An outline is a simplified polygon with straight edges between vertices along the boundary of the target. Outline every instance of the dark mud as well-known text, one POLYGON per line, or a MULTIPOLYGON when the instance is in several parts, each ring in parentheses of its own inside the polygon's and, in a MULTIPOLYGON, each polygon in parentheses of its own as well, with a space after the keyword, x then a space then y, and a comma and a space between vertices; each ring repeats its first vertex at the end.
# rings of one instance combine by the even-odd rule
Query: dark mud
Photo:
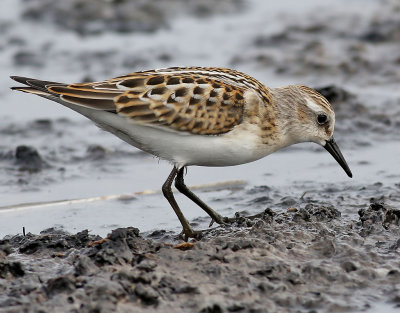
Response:
POLYGON ((137 228, 118 228, 103 239, 83 231, 73 235, 50 228, 39 235, 31 234, 5 237, 0 243, 0 312, 182 312, 339 312, 372 309, 376 300, 390 303, 391 307, 400 306, 398 284, 400 280, 399 243, 399 223, 400 211, 383 203, 374 201, 358 211, 359 219, 342 218, 339 210, 334 207, 309 204, 297 207, 292 207, 285 212, 275 213, 269 209, 259 217, 245 223, 245 217, 233 226, 221 227, 205 232, 202 240, 177 245, 173 238, 165 241, 165 231, 160 231, 147 237, 141 236, 137 228))
MULTIPOLYGON (((195 0, 153 1, 130 0, 104 1, 97 2, 80 0, 68 0, 60 2, 45 0, 36 0, 28 2, 22 14, 23 17, 32 20, 41 21, 46 20, 58 26, 63 29, 73 30, 83 35, 90 35, 99 34, 105 32, 118 32, 122 33, 137 32, 153 32, 161 28, 168 27, 169 21, 171 17, 175 18, 184 15, 189 15, 201 18, 207 17, 217 14, 227 14, 237 12, 245 7, 244 0, 224 0, 220 1, 210 0, 199 2, 195 0)), ((21 55, 21 58, 30 58, 30 55, 21 55)))

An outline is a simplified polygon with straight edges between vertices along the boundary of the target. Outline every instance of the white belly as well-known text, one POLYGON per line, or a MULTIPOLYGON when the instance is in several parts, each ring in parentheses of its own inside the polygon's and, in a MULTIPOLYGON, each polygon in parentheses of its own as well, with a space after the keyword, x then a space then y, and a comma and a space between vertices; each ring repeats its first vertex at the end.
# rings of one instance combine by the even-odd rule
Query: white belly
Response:
POLYGON ((215 136, 196 135, 184 132, 180 132, 159 127, 148 126, 135 123, 125 117, 112 113, 99 110, 95 110, 73 105, 67 105, 72 109, 84 115, 95 122, 101 128, 112 133, 128 143, 142 150, 169 161, 173 163, 179 167, 188 165, 211 166, 228 166, 237 165, 254 161, 259 159, 277 150, 278 149, 271 146, 267 147, 260 143, 259 139, 254 131, 248 130, 244 131, 237 127, 232 131, 226 134, 215 136))

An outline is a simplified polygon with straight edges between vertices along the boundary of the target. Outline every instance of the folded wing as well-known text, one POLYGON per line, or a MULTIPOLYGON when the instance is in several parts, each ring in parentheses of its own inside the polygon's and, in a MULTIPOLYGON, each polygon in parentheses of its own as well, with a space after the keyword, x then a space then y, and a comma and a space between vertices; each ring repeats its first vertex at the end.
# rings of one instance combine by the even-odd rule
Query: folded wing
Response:
POLYGON ((13 79, 28 86, 26 87, 13 87, 13 89, 35 94, 63 103, 71 103, 97 110, 103 110, 122 115, 136 123, 146 124, 152 126, 166 127, 175 130, 204 135, 216 135, 228 132, 242 121, 243 115, 245 86, 241 86, 212 75, 208 75, 206 69, 200 73, 189 73, 184 71, 162 72, 153 71, 133 73, 128 75, 111 79, 107 81, 76 84, 66 84, 14 76, 13 79))

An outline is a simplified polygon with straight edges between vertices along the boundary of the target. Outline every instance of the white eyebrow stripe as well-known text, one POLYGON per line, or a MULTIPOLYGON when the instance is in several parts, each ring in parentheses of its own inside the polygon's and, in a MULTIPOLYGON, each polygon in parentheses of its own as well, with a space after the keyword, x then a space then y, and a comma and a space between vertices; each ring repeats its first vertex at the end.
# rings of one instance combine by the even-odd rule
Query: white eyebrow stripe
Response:
POLYGON ((317 104, 313 101, 309 99, 306 100, 307 105, 312 111, 317 112, 325 112, 325 111, 324 107, 321 106, 317 104))

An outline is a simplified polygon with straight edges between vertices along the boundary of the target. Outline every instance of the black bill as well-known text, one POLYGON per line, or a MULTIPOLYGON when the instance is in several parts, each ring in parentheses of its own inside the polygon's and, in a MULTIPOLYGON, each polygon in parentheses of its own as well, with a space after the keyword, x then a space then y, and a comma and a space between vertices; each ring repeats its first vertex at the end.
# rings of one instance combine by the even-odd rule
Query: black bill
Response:
POLYGON ((323 147, 331 154, 344 170, 350 178, 351 176, 352 178, 352 173, 340 150, 333 137, 329 140, 325 142, 327 143, 323 147))

